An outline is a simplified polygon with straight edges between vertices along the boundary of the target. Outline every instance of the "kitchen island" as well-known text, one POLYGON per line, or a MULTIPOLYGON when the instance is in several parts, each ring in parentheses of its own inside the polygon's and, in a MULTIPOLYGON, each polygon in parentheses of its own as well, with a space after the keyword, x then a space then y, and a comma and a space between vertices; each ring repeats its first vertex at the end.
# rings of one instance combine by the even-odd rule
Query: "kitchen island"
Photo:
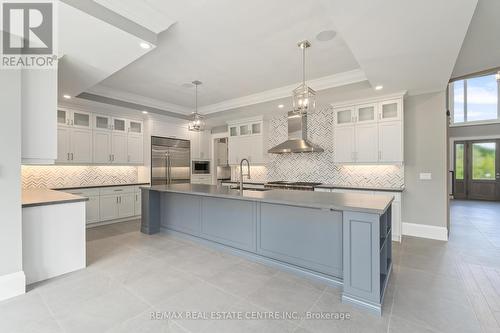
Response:
POLYGON ((391 220, 391 210, 392 196, 375 196, 353 193, 331 193, 273 190, 250 190, 240 191, 221 186, 187 184, 161 185, 142 188, 142 217, 141 232, 152 235, 162 229, 214 244, 251 258, 310 275, 331 283, 343 285, 342 300, 381 314, 384 295, 392 267, 391 220))

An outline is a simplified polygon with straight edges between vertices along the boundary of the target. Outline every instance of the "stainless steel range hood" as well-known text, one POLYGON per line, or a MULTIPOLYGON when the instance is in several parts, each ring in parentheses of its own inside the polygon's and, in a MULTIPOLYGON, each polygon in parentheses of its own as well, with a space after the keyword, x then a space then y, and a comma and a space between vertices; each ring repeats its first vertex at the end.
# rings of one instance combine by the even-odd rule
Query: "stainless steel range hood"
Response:
POLYGON ((268 150, 268 153, 278 154, 291 153, 318 152, 323 152, 324 149, 313 143, 307 140, 307 114, 300 115, 290 111, 288 114, 288 140, 268 150))

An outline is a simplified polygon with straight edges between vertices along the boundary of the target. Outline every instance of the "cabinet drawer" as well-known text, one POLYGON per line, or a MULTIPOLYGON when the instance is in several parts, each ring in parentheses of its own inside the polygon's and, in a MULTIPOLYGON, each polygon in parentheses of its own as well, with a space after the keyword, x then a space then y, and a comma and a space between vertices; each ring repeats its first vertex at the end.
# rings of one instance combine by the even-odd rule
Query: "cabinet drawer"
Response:
POLYGON ((101 188, 100 190, 100 194, 103 195, 118 195, 124 193, 131 193, 135 192, 135 186, 118 186, 116 187, 111 187, 101 188))

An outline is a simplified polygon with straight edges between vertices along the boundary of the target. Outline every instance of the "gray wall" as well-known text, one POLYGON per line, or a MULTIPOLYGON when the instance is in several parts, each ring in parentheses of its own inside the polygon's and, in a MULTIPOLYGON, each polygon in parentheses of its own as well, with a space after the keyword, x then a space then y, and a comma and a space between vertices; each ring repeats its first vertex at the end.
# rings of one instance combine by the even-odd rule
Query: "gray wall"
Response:
POLYGON ((474 125, 470 126, 450 127, 449 130, 449 137, 452 138, 473 137, 490 136, 496 136, 500 137, 500 124, 490 124, 486 125, 474 125))
POLYGON ((0 108, 3 118, 0 122, 0 131, 2 138, 0 141, 0 151, 2 156, 0 160, 0 280, 3 275, 14 273, 22 270, 22 239, 21 200, 21 90, 21 77, 18 70, 3 70, 0 76, 0 89, 2 92, 2 98, 0 98, 0 108))
POLYGON ((405 156, 405 179, 406 189, 403 193, 403 200, 402 219, 403 223, 423 224, 443 227, 447 227, 447 189, 446 185, 447 173, 446 159, 447 153, 447 122, 445 113, 446 107, 445 92, 439 92, 406 97, 404 106, 405 156), (422 172, 432 172, 432 180, 420 180, 418 175, 422 172))

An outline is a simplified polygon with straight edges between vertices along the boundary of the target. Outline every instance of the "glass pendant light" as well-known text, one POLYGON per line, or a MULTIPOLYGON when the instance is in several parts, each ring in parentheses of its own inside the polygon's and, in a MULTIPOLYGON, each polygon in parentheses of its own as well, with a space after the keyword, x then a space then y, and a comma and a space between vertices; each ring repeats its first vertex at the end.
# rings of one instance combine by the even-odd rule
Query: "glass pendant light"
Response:
POLYGON ((198 132, 203 131, 205 127, 205 123, 203 119, 203 116, 198 113, 198 86, 202 84, 202 83, 203 82, 196 80, 191 83, 196 86, 195 87, 196 90, 195 95, 195 110, 192 114, 192 119, 189 123, 188 126, 188 130, 190 131, 194 131, 198 132))
POLYGON ((306 49, 311 46, 310 41, 305 40, 298 43, 298 46, 302 49, 303 61, 303 79, 302 84, 293 90, 293 112, 300 114, 305 114, 314 111, 316 102, 316 92, 312 89, 306 85, 306 74, 305 67, 306 49))

